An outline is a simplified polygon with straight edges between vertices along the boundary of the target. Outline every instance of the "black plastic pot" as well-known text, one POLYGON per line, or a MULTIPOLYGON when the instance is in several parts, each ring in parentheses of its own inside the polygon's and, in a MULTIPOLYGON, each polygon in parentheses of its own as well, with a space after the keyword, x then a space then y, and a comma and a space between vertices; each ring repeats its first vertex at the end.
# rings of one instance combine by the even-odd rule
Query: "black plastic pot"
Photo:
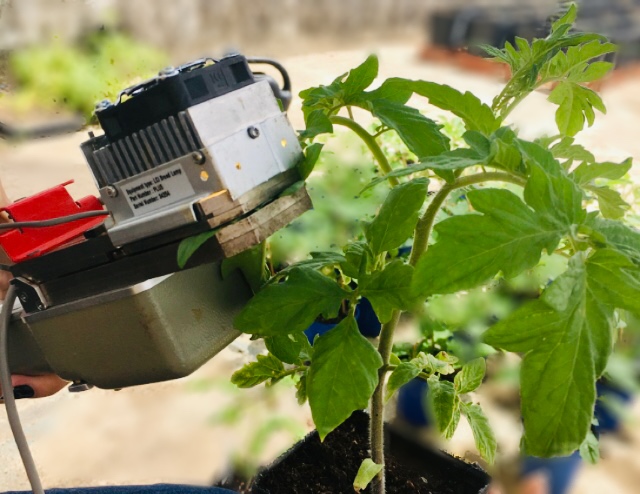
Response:
MULTIPOLYGON (((303 492, 351 492, 353 482, 361 462, 369 456, 368 425, 369 415, 359 411, 333 432, 321 444, 317 431, 311 433, 257 476, 251 492, 255 494, 297 494, 303 492)), ((479 468, 440 451, 427 448, 390 426, 386 426, 386 465, 387 491, 396 494, 410 493, 479 494, 487 492, 490 481, 488 474, 479 468)))

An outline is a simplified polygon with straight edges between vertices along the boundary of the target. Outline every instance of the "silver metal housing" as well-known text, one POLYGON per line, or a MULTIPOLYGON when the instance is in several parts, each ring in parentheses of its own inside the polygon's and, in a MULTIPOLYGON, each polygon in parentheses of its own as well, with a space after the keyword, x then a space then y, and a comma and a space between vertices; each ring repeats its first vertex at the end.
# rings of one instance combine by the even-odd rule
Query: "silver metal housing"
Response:
POLYGON ((96 182, 109 183, 100 189, 101 199, 113 216, 113 224, 108 226, 109 235, 116 246, 194 222, 196 218, 192 204, 212 194, 226 192, 232 200, 242 202, 242 198, 258 186, 295 167, 303 157, 297 137, 286 116, 281 110, 268 82, 260 81, 243 88, 194 106, 174 117, 162 121, 131 136, 98 149, 89 156, 94 172, 102 178, 96 182))

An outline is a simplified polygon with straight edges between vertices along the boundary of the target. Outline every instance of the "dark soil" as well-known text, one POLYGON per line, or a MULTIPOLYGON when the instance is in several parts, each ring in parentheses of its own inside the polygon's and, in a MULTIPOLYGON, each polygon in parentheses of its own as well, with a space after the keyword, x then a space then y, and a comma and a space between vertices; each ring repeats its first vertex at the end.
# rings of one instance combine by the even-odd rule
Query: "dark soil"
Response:
MULTIPOLYGON (((257 477, 252 492, 256 494, 298 494, 303 493, 326 494, 354 493, 353 482, 362 460, 370 456, 368 449, 368 415, 358 411, 344 424, 326 437, 325 443, 320 443, 317 433, 311 434, 272 466, 257 477)), ((387 442, 392 444, 386 458, 386 473, 387 493, 392 494, 479 494, 489 482, 488 476, 477 468, 439 452, 425 450, 404 438, 392 434, 387 442)))

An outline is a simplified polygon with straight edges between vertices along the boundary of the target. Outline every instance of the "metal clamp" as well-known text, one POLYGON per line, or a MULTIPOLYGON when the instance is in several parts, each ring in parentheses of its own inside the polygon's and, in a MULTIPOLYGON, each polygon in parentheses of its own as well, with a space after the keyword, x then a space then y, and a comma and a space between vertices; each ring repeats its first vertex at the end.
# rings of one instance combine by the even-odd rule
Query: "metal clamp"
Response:
POLYGON ((39 312, 46 309, 47 305, 42 294, 39 289, 19 279, 13 279, 10 284, 15 285, 17 297, 26 313, 32 313, 39 312))

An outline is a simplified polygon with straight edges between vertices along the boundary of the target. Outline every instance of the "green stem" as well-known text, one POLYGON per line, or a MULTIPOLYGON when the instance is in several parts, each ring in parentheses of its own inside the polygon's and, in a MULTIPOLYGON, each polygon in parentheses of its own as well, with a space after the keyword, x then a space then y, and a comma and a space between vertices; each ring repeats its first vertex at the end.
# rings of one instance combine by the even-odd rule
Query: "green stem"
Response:
POLYGON ((350 119, 353 120, 354 120, 354 118, 351 106, 347 106, 347 111, 350 119))
MULTIPOLYGON (((341 125, 348 128, 361 138, 365 144, 373 154, 381 169, 386 176, 394 170, 389 163, 385 155, 373 136, 355 121, 348 118, 335 115, 330 117, 330 121, 334 124, 341 125)), ((393 186, 399 185, 399 180, 395 177, 388 177, 389 183, 393 186)))
POLYGON ((505 172, 488 172, 462 177, 457 179, 453 182, 445 184, 434 197, 428 207, 424 214, 419 220, 415 230, 413 246, 409 263, 414 267, 421 256, 426 250, 428 245, 428 241, 438 212, 450 192, 456 189, 488 181, 501 181, 511 183, 522 186, 526 185, 526 180, 522 177, 505 172))
MULTIPOLYGON (((385 378, 389 368, 389 361, 392 350, 394 333, 400 319, 401 311, 394 310, 390 321, 382 326, 378 350, 382 358, 383 364, 379 372, 379 381, 371 399, 370 439, 372 460, 378 464, 384 465, 384 400, 385 378)), ((502 181, 524 186, 527 181, 522 177, 504 172, 489 172, 457 178, 454 182, 446 184, 436 195, 420 220, 416 228, 410 263, 414 266, 428 247, 428 239, 435 220, 436 214, 450 192, 455 189, 487 181, 502 181)), ((371 482, 371 490, 373 494, 385 494, 385 467, 371 482)))
POLYGON ((298 366, 287 370, 279 376, 279 378, 283 378, 292 375, 296 374, 296 373, 306 369, 306 366, 302 365, 304 366, 298 366))
MULTIPOLYGON (((383 361, 383 365, 379 372, 379 382, 373 394, 371 401, 370 438, 372 460, 377 464, 385 465, 384 450, 384 382, 392 350, 394 332, 400 318, 400 310, 395 310, 390 321, 383 325, 382 327, 378 349, 383 361)), ((372 494, 385 494, 385 468, 383 468, 379 474, 374 478, 371 484, 372 494)))
MULTIPOLYGON (((539 80, 531 90, 526 91, 517 96, 505 109, 501 111, 499 116, 501 121, 504 122, 509 114, 528 96, 537 90, 545 84, 553 81, 557 79, 553 79, 539 80)), ((496 108, 494 108, 495 113, 496 108)), ((505 86, 505 90, 507 89, 505 86)))

